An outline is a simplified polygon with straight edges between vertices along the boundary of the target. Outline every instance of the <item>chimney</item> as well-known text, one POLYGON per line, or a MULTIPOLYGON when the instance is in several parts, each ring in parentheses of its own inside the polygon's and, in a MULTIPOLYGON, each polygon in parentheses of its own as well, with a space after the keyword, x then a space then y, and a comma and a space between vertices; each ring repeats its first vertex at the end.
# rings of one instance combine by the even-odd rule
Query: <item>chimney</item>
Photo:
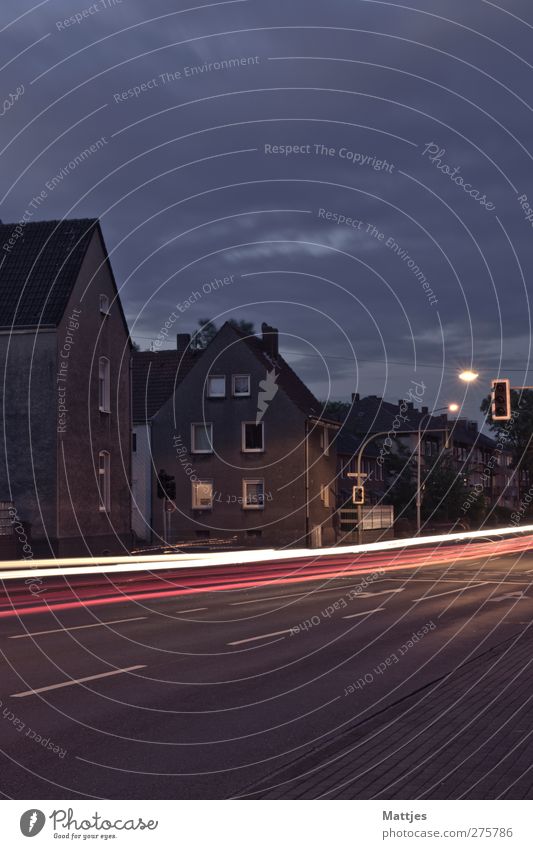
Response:
POLYGON ((190 334, 184 333, 179 333, 176 338, 177 342, 177 350, 179 354, 184 354, 189 348, 191 338, 190 334))
POLYGON ((426 406, 422 406, 421 411, 421 412, 423 415, 427 415, 429 411, 429 408, 426 406))
POLYGON ((262 324, 262 338, 263 346, 267 354, 273 359, 277 359, 279 355, 278 329, 271 326, 264 322, 262 324))

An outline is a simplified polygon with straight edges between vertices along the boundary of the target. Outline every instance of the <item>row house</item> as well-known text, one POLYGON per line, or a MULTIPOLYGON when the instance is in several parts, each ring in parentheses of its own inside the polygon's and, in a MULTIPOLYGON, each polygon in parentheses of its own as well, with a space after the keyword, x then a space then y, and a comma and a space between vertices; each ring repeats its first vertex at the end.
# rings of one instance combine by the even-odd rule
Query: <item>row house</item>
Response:
POLYGON ((413 401, 400 400, 395 404, 374 395, 362 398, 357 394, 352 397, 352 407, 343 425, 339 438, 339 487, 340 503, 344 505, 350 500, 353 481, 348 475, 356 470, 356 456, 363 441, 372 433, 386 435, 371 442, 364 450, 361 470, 366 473, 366 498, 370 504, 379 504, 387 501, 386 485, 384 481, 381 446, 388 435, 394 447, 401 443, 409 456, 416 458, 418 445, 418 427, 422 430, 421 453, 423 477, 429 471, 443 451, 447 451, 458 474, 463 475, 468 486, 481 488, 488 507, 500 506, 514 510, 519 500, 518 475, 512 468, 512 451, 498 445, 495 440, 480 432, 477 422, 461 418, 450 418, 446 413, 430 416, 428 406, 417 407, 413 401), (398 431, 414 431, 398 438, 398 431))
POLYGON ((1 556, 31 559, 35 556, 100 555, 130 550, 130 386, 131 342, 99 222, 95 218, 0 225, 0 348, 1 380, 0 533, 1 556))
MULTIPOLYGON (((187 355, 183 334, 179 338, 180 354, 187 366, 179 373, 165 402, 149 416, 151 483, 151 506, 146 505, 145 520, 150 514, 150 538, 153 544, 227 543, 244 547, 320 546, 336 543, 336 455, 335 440, 339 425, 322 417, 322 406, 279 353, 278 331, 264 323, 261 337, 245 334, 226 322, 204 351, 187 355), (160 498, 167 479, 174 481, 169 499, 160 498)), ((149 384, 134 376, 134 408, 141 403, 135 392, 150 398, 149 384)), ((134 374, 141 365, 141 354, 134 355, 134 374)), ((155 361, 162 354, 151 355, 155 361)))

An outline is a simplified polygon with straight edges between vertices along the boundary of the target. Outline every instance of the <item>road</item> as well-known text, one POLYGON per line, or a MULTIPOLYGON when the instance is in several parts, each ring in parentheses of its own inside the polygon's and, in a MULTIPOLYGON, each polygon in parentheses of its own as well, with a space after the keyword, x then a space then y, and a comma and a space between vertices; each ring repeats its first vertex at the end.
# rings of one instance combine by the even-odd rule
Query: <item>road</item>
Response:
POLYGON ((7 581, 0 602, 1 683, 0 688, 1 792, 10 798, 529 798, 533 797, 532 689, 533 536, 514 539, 285 562, 135 574, 46 578, 33 593, 23 581, 7 581))

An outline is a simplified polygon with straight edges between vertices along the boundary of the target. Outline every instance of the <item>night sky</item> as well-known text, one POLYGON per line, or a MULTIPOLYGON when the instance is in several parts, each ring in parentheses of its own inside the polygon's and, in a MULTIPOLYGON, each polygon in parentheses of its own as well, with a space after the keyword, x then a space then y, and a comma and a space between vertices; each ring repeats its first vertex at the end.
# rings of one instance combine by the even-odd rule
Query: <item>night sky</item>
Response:
POLYGON ((533 9, 530 0, 419 0, 413 5, 377 0, 238 0, 198 4, 193 0, 106 0, 74 2, 3 0, 0 12, 2 37, 1 194, 0 216, 4 222, 19 221, 28 209, 34 219, 99 216, 134 341, 148 349, 173 314, 166 347, 175 346, 175 333, 193 331, 199 318, 242 318, 279 327, 281 351, 319 398, 348 399, 353 391, 397 400, 407 394, 414 380, 425 383, 424 403, 432 409, 458 400, 466 415, 480 417, 479 406, 493 376, 510 376, 514 384, 531 384, 529 282, 532 274, 533 194, 531 141, 533 121, 533 9), (468 388, 457 380, 458 369, 472 365, 481 373, 477 384, 468 388))

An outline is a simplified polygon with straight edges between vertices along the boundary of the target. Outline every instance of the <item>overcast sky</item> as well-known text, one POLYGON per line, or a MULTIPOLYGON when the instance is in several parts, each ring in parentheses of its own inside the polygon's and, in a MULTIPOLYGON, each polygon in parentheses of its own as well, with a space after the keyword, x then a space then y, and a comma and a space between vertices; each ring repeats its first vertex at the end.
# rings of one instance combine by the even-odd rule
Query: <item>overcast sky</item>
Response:
POLYGON ((407 394, 413 380, 425 382, 425 402, 431 408, 459 400, 465 413, 474 417, 494 375, 510 376, 515 384, 533 383, 528 371, 533 230, 525 203, 533 205, 532 128, 533 11, 530 0, 414 0, 412 5, 376 0, 240 0, 199 4, 194 0, 105 0, 72 2, 3 0, 0 11, 2 34, 1 219, 17 222, 36 195, 42 196, 36 219, 99 216, 133 338, 147 349, 174 312, 168 347, 175 344, 175 332, 190 332, 204 315, 221 322, 231 316, 278 326, 282 351, 319 397, 348 398, 354 390, 395 400, 407 394), (468 389, 456 379, 458 369, 472 364, 482 373, 478 385, 468 389), (75 167, 71 160, 100 139, 93 152, 75 167), (343 215, 356 225, 337 222, 343 215))

